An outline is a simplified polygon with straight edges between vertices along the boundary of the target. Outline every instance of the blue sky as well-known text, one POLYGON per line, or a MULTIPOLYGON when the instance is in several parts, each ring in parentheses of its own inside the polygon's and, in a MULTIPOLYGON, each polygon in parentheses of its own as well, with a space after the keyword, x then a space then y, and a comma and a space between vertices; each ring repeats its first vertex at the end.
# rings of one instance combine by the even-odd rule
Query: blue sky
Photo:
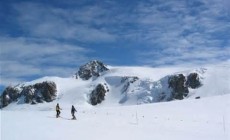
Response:
POLYGON ((78 66, 94 59, 100 60, 110 65, 121 65, 130 66, 137 65, 141 66, 145 65, 155 67, 164 66, 185 65, 194 65, 215 64, 225 62, 229 62, 230 58, 230 1, 227 0, 135 0, 56 0, 0 0, 0 61, 1 71, 0 88, 4 86, 31 80, 45 76, 58 76, 65 77, 74 74, 77 70, 78 66))

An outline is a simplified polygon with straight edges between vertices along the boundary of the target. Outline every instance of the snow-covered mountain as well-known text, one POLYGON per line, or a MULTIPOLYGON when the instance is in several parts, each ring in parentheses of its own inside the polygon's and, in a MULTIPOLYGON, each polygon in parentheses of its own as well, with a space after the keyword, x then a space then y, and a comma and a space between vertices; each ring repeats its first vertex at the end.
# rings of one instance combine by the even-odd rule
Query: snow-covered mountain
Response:
POLYGON ((75 75, 67 78, 53 77, 44 77, 33 81, 22 83, 13 87, 7 87, 1 97, 1 105, 5 107, 0 110, 0 135, 1 139, 8 140, 22 139, 23 140, 47 140, 66 139, 71 140, 80 139, 121 140, 128 140, 126 139, 139 140, 141 139, 148 140, 156 139, 161 140, 195 140, 230 140, 230 109, 230 65, 222 65, 208 66, 200 68, 171 67, 163 68, 137 67, 123 67, 107 66, 98 61, 92 61, 79 68, 75 75), (72 117, 70 111, 72 105, 75 105, 77 112, 76 114, 77 120, 70 121, 72 117), (55 106, 59 102, 61 109, 61 117, 56 118, 55 106))
POLYGON ((1 107, 14 108, 20 108, 28 107, 32 104, 39 107, 56 104, 58 102, 67 105, 71 104, 78 105, 87 105, 108 106, 133 105, 147 103, 152 103, 169 101, 187 99, 195 99, 217 95, 230 94, 230 65, 207 66, 200 68, 171 67, 163 68, 139 67, 124 67, 108 66, 99 61, 94 60, 80 67, 75 75, 67 78, 53 77, 45 77, 29 82, 19 84, 19 85, 8 87, 4 90, 1 97, 1 107))

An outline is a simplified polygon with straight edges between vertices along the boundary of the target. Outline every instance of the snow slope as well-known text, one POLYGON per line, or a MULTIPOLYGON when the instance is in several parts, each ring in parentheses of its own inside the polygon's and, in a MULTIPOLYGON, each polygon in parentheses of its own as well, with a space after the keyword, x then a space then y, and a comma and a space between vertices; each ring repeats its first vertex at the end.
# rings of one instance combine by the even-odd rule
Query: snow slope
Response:
POLYGON ((109 70, 99 77, 87 80, 77 79, 73 77, 66 78, 54 77, 45 77, 29 82, 20 85, 30 85, 41 82, 46 81, 54 81, 57 86, 57 99, 50 103, 46 103, 29 106, 25 104, 21 104, 13 103, 6 107, 6 109, 35 108, 45 108, 48 106, 54 106, 58 102, 67 107, 71 104, 75 105, 86 106, 90 106, 88 97, 92 90, 100 83, 105 83, 108 87, 110 91, 106 93, 105 100, 98 106, 114 106, 133 105, 147 103, 151 103, 158 102, 159 95, 163 92, 168 96, 171 92, 167 84, 167 77, 171 75, 180 74, 187 75, 194 72, 198 74, 202 82, 202 86, 196 89, 189 89, 189 94, 185 99, 193 99, 199 96, 200 98, 221 95, 230 94, 230 65, 217 65, 213 66, 209 66, 201 68, 193 68, 175 67, 161 68, 139 67, 115 67, 109 66, 109 70), (125 86, 130 83, 126 83, 136 76, 140 78, 127 87, 123 93, 125 86), (132 77, 124 82, 121 82, 124 77, 132 77))
POLYGON ((136 140, 170 140, 230 140, 230 94, 210 97, 197 100, 186 100, 170 102, 150 104, 116 107, 112 107, 98 106, 94 107, 90 106, 76 106, 78 111, 76 114, 78 120, 69 120, 71 117, 70 108, 63 108, 61 115, 63 118, 55 118, 54 106, 49 109, 51 110, 32 110, 28 109, 22 110, 10 110, 4 109, 0 111, 1 115, 1 139, 4 140, 55 140, 59 139, 74 140, 78 139, 83 140, 97 139, 100 140, 125 140, 129 139, 136 140))
POLYGON ((216 66, 209 66, 202 68, 186 68, 182 67, 172 68, 125 67, 112 67, 99 78, 87 80, 76 79, 72 77, 67 78, 53 77, 45 77, 29 82, 22 85, 30 85, 45 81, 54 81, 57 86, 57 99, 52 102, 32 105, 28 104, 19 104, 16 102, 12 103, 0 111, 0 136, 1 140, 53 140, 62 139, 73 140, 77 139, 86 140, 92 139, 107 140, 125 140, 129 139, 136 140, 154 140, 212 140, 230 140, 230 65, 220 65, 216 66), (187 75, 192 72, 198 73, 202 81, 203 86, 197 89, 189 89, 189 96, 184 100, 136 105, 142 103, 154 97, 153 92, 160 92, 164 90, 166 93, 168 89, 164 89, 164 78, 170 75, 181 73, 187 75), (88 103, 88 95, 95 87, 99 83, 106 83, 110 90, 106 93, 105 100, 100 104, 93 106, 88 103), (127 78, 123 84, 121 80, 125 76, 138 76, 140 79, 129 85, 126 93, 121 93, 127 83, 127 78), (70 109, 71 105, 75 105, 78 112, 76 113, 77 121, 71 120, 70 109), (61 118, 55 118, 55 106, 58 102, 62 109, 61 118), (198 96, 202 99, 193 99, 198 96))

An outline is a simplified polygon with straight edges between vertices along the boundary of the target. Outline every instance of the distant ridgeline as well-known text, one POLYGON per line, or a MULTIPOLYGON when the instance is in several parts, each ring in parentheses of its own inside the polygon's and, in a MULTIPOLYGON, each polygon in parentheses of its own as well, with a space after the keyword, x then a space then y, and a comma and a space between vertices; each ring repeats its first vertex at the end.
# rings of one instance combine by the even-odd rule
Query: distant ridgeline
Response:
MULTIPOLYGON (((137 95, 138 99, 137 103, 151 103, 165 101, 169 101, 177 99, 181 100, 185 98, 189 95, 189 89, 194 89, 198 88, 202 86, 201 79, 199 73, 194 72, 186 75, 182 74, 168 75, 164 77, 157 81, 151 81, 134 76, 116 76, 116 80, 118 80, 119 85, 115 86, 111 85, 111 83, 106 82, 94 84, 94 89, 88 91, 88 98, 87 102, 93 105, 99 104, 104 101, 107 94, 112 94, 109 87, 113 86, 114 88, 119 87, 121 98, 117 102, 121 104, 125 103, 128 100, 129 96, 137 95)), ((22 84, 15 86, 7 86, 0 97, 0 107, 2 108, 14 102, 18 104, 35 104, 54 101, 57 97, 57 84, 53 81, 45 81, 32 85, 26 85, 22 84)), ((94 60, 80 67, 78 71, 75 75, 76 80, 92 80, 92 84, 98 77, 102 77, 106 78, 106 74, 111 73, 108 67, 100 61, 94 60)))

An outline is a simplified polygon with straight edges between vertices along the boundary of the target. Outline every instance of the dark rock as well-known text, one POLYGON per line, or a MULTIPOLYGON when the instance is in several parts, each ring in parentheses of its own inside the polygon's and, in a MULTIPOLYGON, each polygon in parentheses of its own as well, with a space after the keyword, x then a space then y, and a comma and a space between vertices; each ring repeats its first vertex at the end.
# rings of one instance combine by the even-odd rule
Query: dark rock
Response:
POLYGON ((188 75, 186 83, 187 86, 193 89, 198 88, 201 86, 201 81, 200 83, 199 77, 197 73, 192 73, 188 75))
POLYGON ((34 98, 34 87, 32 86, 27 86, 23 87, 23 90, 21 92, 21 93, 25 98, 25 103, 32 103, 32 102, 34 98))
POLYGON ((76 75, 77 75, 84 80, 87 80, 91 78, 92 77, 99 77, 101 74, 102 73, 105 71, 109 70, 102 62, 95 60, 94 61, 90 61, 90 62, 80 67, 79 70, 76 75))
POLYGON ((196 96, 198 97, 195 97, 195 99, 200 99, 200 96, 196 96))
POLYGON ((53 82, 44 82, 42 83, 38 83, 34 85, 36 98, 37 101, 40 101, 43 96, 44 101, 49 102, 53 101, 55 99, 56 95, 56 84, 53 82))
POLYGON ((2 95, 3 96, 0 96, 1 103, 0 106, 1 108, 6 106, 9 104, 14 101, 17 101, 20 97, 24 97, 22 103, 35 104, 44 102, 49 102, 53 101, 56 97, 57 92, 56 85, 54 82, 50 82, 46 81, 47 82, 39 83, 38 83, 34 85, 24 86, 20 87, 21 89, 22 90, 18 90, 18 88, 11 87, 7 87, 4 91, 2 95))
POLYGON ((139 78, 135 76, 131 77, 133 76, 125 76, 127 77, 122 77, 121 79, 121 83, 125 83, 122 89, 122 93, 126 92, 128 89, 130 85, 131 84, 138 80, 139 78))
POLYGON ((17 101, 17 100, 20 95, 20 91, 16 88, 9 86, 3 91, 3 92, 1 96, 0 95, 1 103, 0 108, 1 106, 1 108, 6 106, 12 102, 17 101))
POLYGON ((180 75, 176 75, 169 77, 168 84, 169 84, 169 88, 173 89, 172 90, 172 98, 175 99, 180 99, 180 100, 187 96, 189 92, 188 89, 188 88, 185 84, 185 82, 186 80, 184 75, 182 74, 178 74, 180 75))
POLYGON ((102 84, 98 84, 95 89, 94 89, 90 95, 90 102, 92 105, 96 105, 100 103, 104 100, 105 94, 107 90, 102 84))

